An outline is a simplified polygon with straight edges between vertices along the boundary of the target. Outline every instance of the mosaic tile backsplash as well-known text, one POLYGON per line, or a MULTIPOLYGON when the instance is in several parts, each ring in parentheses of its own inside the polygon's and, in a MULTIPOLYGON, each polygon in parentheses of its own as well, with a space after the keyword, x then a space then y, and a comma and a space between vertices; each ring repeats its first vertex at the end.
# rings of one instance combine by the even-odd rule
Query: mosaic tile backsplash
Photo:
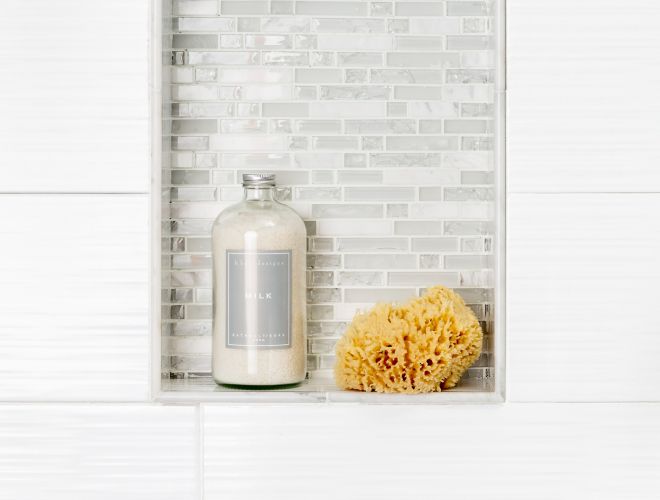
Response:
POLYGON ((478 1, 260 1, 175 0, 172 5, 171 66, 166 67, 168 82, 165 130, 171 151, 164 160, 163 333, 163 372, 173 378, 209 376, 211 364, 211 223, 220 210, 242 198, 241 172, 276 172, 281 200, 296 209, 306 222, 308 234, 308 332, 310 373, 332 369, 334 345, 357 309, 365 309, 375 302, 403 300, 436 283, 457 289, 478 315, 486 332, 485 352, 466 377, 483 379, 491 376, 494 208, 493 135, 494 111, 494 55, 491 3, 478 1))

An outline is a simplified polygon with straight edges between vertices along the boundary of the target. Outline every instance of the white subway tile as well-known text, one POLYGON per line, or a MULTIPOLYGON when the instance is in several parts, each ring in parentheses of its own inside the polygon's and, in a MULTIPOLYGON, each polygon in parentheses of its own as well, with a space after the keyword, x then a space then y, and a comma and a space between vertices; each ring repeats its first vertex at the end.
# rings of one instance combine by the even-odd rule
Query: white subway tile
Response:
POLYGON ((342 83, 342 74, 340 69, 310 68, 296 68, 295 75, 296 83, 342 83))
POLYGON ((148 195, 6 195, 0 197, 2 212, 13 216, 1 218, 0 231, 4 242, 0 267, 3 275, 1 306, 0 349, 5 355, 0 371, 0 400, 36 401, 145 400, 149 393, 149 376, 148 211, 148 195))
POLYGON ((442 70, 408 69, 370 69, 371 83, 435 83, 439 84, 443 83, 443 74, 442 70))
POLYGON ((221 135, 211 135, 209 149, 220 151, 233 150, 281 150, 286 149, 286 141, 284 137, 273 135, 233 135, 229 136, 221 135))
POLYGON ((320 33, 374 33, 385 32, 385 24, 383 20, 375 19, 361 19, 339 18, 335 19, 331 18, 314 18, 311 23, 311 30, 320 33))
POLYGON ((336 58, 334 52, 326 52, 314 51, 310 53, 310 66, 336 66, 336 58))
POLYGON ((496 56, 493 50, 487 51, 467 51, 461 52, 460 56, 461 66, 465 68, 473 68, 494 67, 496 64, 496 56))
POLYGON ((458 168, 462 170, 493 170, 494 158, 491 152, 462 152, 452 152, 442 153, 442 164, 446 167, 458 168))
POLYGON ((410 18, 409 25, 409 30, 411 34, 425 34, 434 35, 459 34, 461 30, 460 20, 446 17, 438 17, 432 18, 420 17, 410 18))
POLYGON ((406 238, 401 238, 391 237, 389 238, 339 238, 337 241, 337 250, 343 252, 367 251, 371 252, 378 251, 385 251, 383 252, 402 250, 408 250, 408 242, 406 238))
POLYGON ((419 134, 438 134, 442 133, 443 126, 442 124, 442 120, 419 120, 419 134))
POLYGON ((440 136, 427 137, 421 136, 391 136, 386 139, 388 150, 453 150, 458 149, 458 143, 455 138, 440 136))
POLYGON ((385 120, 345 120, 346 133, 369 134, 410 134, 415 132, 415 120, 402 120, 389 119, 385 120))
POLYGON ((393 288, 360 288, 354 289, 348 288, 344 290, 344 298, 345 302, 350 303, 389 302, 400 302, 405 301, 415 296, 416 292, 414 288, 401 289, 393 288))
POLYGON ((392 222, 388 220, 360 219, 338 219, 334 220, 324 220, 318 221, 317 228, 318 234, 324 236, 380 236, 384 234, 391 234, 392 222))
POLYGON ((229 0, 222 0, 219 2, 222 15, 243 15, 266 14, 268 13, 269 8, 268 6, 269 2, 265 0, 241 0, 237 1, 229 0))
POLYGON ((196 32, 200 31, 205 32, 224 32, 233 31, 235 28, 235 20, 232 18, 210 17, 178 17, 176 20, 176 24, 178 31, 185 32, 196 32))
POLYGON ((370 201, 374 200, 387 201, 413 201, 415 198, 415 188, 411 187, 399 187, 372 186, 368 187, 345 187, 345 199, 348 201, 370 201))
POLYGON ((355 68, 353 69, 345 69, 345 83, 368 83, 368 68, 355 68))
POLYGON ((351 51, 374 50, 391 50, 393 47, 393 39, 391 35, 387 34, 376 34, 368 33, 352 34, 353 33, 340 36, 332 34, 321 34, 317 36, 318 44, 318 49, 323 50, 338 50, 351 51))
POLYGON ((384 102, 313 102, 309 104, 310 116, 322 118, 351 118, 356 116, 365 117, 384 117, 386 114, 386 107, 384 102))
POLYGON ((444 267, 447 269, 459 269, 463 270, 468 269, 473 269, 492 268, 492 256, 474 255, 449 255, 444 257, 444 267))
POLYGON ((295 132, 300 133, 340 133, 342 126, 342 122, 339 120, 296 120, 294 123, 295 132))
POLYGON ((179 100, 213 100, 218 98, 218 87, 214 85, 175 85, 172 91, 172 98, 179 100))
MULTIPOLYGON (((342 286, 380 286, 385 284, 384 276, 382 272, 342 272, 338 273, 338 284, 342 286)), ((352 300, 345 300, 348 302, 355 302, 352 300)))
MULTIPOLYGON (((300 491, 315 491, 315 496, 323 500, 369 494, 377 483, 382 489, 379 495, 387 500, 409 496, 411 483, 419 494, 430 495, 437 491, 440 477, 444 496, 459 498, 466 496, 466 484, 470 484, 470 495, 501 500, 539 498, 539 480, 546 498, 615 498, 628 497, 651 499, 660 486, 656 470, 660 464, 656 450, 660 444, 660 408, 655 404, 605 405, 579 404, 562 405, 544 404, 413 406, 403 404, 385 408, 366 405, 314 405, 269 407, 204 405, 204 491, 210 500, 230 497, 238 492, 245 498, 283 498, 291 495, 290 484, 294 481, 300 491), (428 443, 430 429, 437 429, 439 424, 452 431, 443 436, 443 454, 432 446, 411 446, 411 443, 428 443), (392 428, 401 425, 406 427, 406 439, 389 439, 389 453, 382 452, 382 436, 392 428), (360 442, 360 457, 346 458, 346 448, 355 447, 360 442), (398 474, 391 474, 391 456, 399 457, 398 474), (466 440, 465 436, 473 432, 479 426, 481 440, 466 440), (480 471, 480 481, 474 481, 474 466, 480 471), (333 488, 316 487, 333 481, 333 488)), ((398 401, 405 402, 418 397, 406 395, 398 401)))
POLYGON ((439 235, 443 234, 443 224, 439 221, 394 221, 394 234, 399 235, 418 235, 422 234, 427 235, 439 235))
POLYGON ((173 83, 193 83, 193 69, 189 67, 170 67, 170 78, 173 83))
POLYGON ((388 19, 387 24, 387 31, 391 33, 408 33, 410 24, 409 19, 388 19))
POLYGON ((333 219, 342 218, 379 218, 383 216, 383 206, 378 204, 352 204, 342 203, 340 204, 312 204, 312 213, 313 217, 318 219, 325 218, 333 219))
POLYGON ((324 85, 320 87, 320 98, 324 100, 385 100, 389 98, 391 92, 389 87, 369 85, 362 86, 344 85, 340 85, 332 86, 324 85))
POLYGON ((242 35, 219 35, 219 47, 222 48, 230 49, 243 48, 244 44, 242 35))
MULTIPOLYGON (((419 238, 412 238, 412 250, 416 252, 453 252, 458 251, 458 242, 457 238, 447 237, 421 237, 419 238)), ((402 231, 406 226, 398 228, 402 231)))
POLYGON ((492 122, 487 120, 445 120, 445 133, 460 134, 482 134, 489 133, 492 129, 492 122))
POLYGON ((394 98, 402 100, 426 100, 441 99, 442 97, 441 91, 443 87, 437 86, 396 86, 394 92, 394 98))
POLYGON ((263 32, 292 33, 304 32, 309 31, 310 25, 309 17, 300 16, 302 17, 294 17, 290 16, 282 17, 278 16, 276 17, 267 17, 261 19, 261 29, 263 32))
POLYGON ((264 103, 262 107, 262 112, 264 117, 276 117, 280 116, 285 117, 303 117, 308 116, 309 110, 309 105, 306 103, 264 103))
POLYGON ((338 66, 365 66, 369 67, 382 65, 383 57, 381 53, 371 52, 340 52, 338 55, 338 66))
POLYGON ((562 0, 542 20, 531 14, 543 4, 535 0, 529 1, 514 0, 507 5, 509 32, 507 62, 509 134, 508 155, 509 187, 512 192, 592 192, 605 191, 644 192, 660 184, 660 144, 657 139, 660 135, 660 99, 657 75, 648 71, 660 65, 660 34, 656 21, 660 11, 660 4, 641 0, 628 1, 624 10, 614 1, 599 2, 591 0, 578 3, 562 0), (561 36, 557 36, 557 26, 562 26, 561 36), (640 79, 629 75, 646 75, 640 79))
POLYGON ((329 201, 337 201, 341 199, 341 188, 336 188, 309 187, 311 188, 296 188, 296 199, 301 200, 320 201, 324 200, 329 201))
POLYGON ((485 16, 490 14, 491 10, 487 1, 447 1, 447 16, 485 16))
POLYGON ((292 39, 290 35, 251 35, 245 35, 245 44, 246 48, 250 48, 276 50, 292 49, 292 39))
POLYGON ((303 15, 327 15, 350 16, 362 16, 366 15, 367 4, 362 1, 305 1, 297 0, 295 6, 296 14, 303 15))
POLYGON ((490 69, 448 69, 446 72, 446 79, 448 84, 486 84, 494 82, 494 71, 490 69))
POLYGON ((244 169, 255 168, 268 168, 281 169, 289 167, 291 163, 290 154, 282 153, 228 153, 221 155, 221 164, 228 168, 244 169))
POLYGON ((444 16, 445 10, 444 2, 403 2, 399 1, 395 3, 395 12, 397 16, 444 16))
POLYGON ((392 52, 387 54, 387 65, 395 67, 418 67, 429 68, 440 67, 442 68, 458 66, 459 62, 458 54, 453 53, 444 53, 440 52, 434 53, 404 52, 392 52))
POLYGON ((188 54, 190 64, 203 64, 228 65, 258 64, 259 59, 259 52, 253 51, 209 51, 205 52, 197 51, 189 51, 188 54))
POLYGON ((294 154, 294 164, 297 168, 306 169, 317 169, 321 168, 328 169, 337 169, 343 167, 343 154, 330 152, 316 153, 299 152, 294 154))
POLYGON ((172 48, 191 49, 189 48, 206 49, 211 49, 218 48, 218 35, 202 34, 174 34, 172 37, 172 48))
POLYGON ((347 269, 404 269, 416 267, 416 256, 413 254, 388 254, 383 253, 379 254, 344 254, 344 267, 347 269))
POLYGON ((437 101, 412 101, 407 103, 407 115, 411 117, 432 118, 455 117, 459 117, 459 107, 458 103, 449 101, 445 102, 437 101))
POLYGON ((378 171, 352 170, 343 170, 338 172, 338 181, 342 184, 350 185, 353 184, 377 184, 382 182, 383 178, 382 172, 378 171))
POLYGON ((28 405, 4 405, 0 417, 0 433, 3 445, 0 449, 0 488, 4 498, 29 498, 35 500, 52 500, 77 498, 96 499, 122 498, 127 500, 154 497, 165 500, 192 500, 199 497, 198 477, 196 464, 198 452, 197 412, 193 407, 130 405, 53 405, 32 404, 28 405))
POLYGON ((586 194, 512 195, 509 202, 508 243, 508 290, 509 397, 518 401, 542 400, 553 401, 658 401, 660 340, 655 323, 657 304, 655 283, 660 273, 660 225, 657 216, 660 207, 660 194, 586 194))
POLYGON ((443 98, 448 101, 471 101, 492 103, 494 99, 494 90, 492 85, 486 84, 473 84, 469 85, 465 84, 459 84, 455 85, 443 85, 443 98))
POLYGON ((296 34, 294 38, 295 42, 295 49, 316 49, 318 44, 316 35, 304 34, 296 34))
POLYGON ((388 284, 396 286, 429 286, 442 285, 448 287, 457 287, 459 282, 457 273, 443 272, 388 272, 388 284))
POLYGON ((459 171, 449 168, 420 168, 413 171, 405 169, 393 168, 383 170, 383 184, 390 185, 416 185, 440 183, 445 184, 457 184, 459 181, 459 171))
POLYGON ((5 26, 0 34, 0 53, 3 61, 0 76, 3 82, 3 118, 0 128, 2 139, 2 190, 13 192, 29 191, 58 192, 147 192, 149 184, 148 162, 149 148, 149 96, 146 86, 149 69, 149 5, 122 0, 116 2, 64 0, 55 4, 41 0, 27 3, 16 0, 9 0, 3 4, 5 26), (107 21, 120 19, 119 31, 116 23, 107 21))
POLYGON ((240 119, 234 120, 220 120, 220 129, 222 133, 228 133, 232 134, 237 133, 241 134, 250 133, 267 133, 267 122, 264 120, 240 119))
POLYGON ((440 36, 420 36, 417 35, 413 36, 396 36, 396 48, 399 50, 438 51, 443 49, 444 45, 444 37, 440 36))
POLYGON ((370 166, 376 168, 402 168, 407 167, 411 168, 430 167, 441 167, 441 155, 437 153, 374 153, 370 155, 370 166))
POLYGON ((243 67, 237 68, 218 68, 218 81, 224 84, 231 83, 252 83, 259 82, 264 84, 273 83, 287 83, 293 81, 291 70, 286 68, 260 67, 253 68, 243 67))
POLYGON ((449 35, 447 38, 447 50, 485 50, 492 49, 494 45, 494 40, 492 36, 472 35, 449 35))
POLYGON ((216 0, 173 0, 173 14, 182 16, 189 15, 213 15, 217 13, 218 5, 216 0))
POLYGON ((301 52, 287 51, 285 52, 263 52, 262 57, 263 64, 268 65, 293 66, 307 65, 309 62, 309 54, 306 52, 301 52))

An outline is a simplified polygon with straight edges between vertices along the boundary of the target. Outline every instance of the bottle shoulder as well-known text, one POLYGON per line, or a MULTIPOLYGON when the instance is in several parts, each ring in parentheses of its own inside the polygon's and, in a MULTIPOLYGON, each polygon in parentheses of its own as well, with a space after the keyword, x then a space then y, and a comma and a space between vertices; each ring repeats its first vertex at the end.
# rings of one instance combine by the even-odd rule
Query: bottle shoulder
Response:
POLYGON ((305 228, 304 223, 298 214, 290 207, 284 204, 274 201, 263 202, 261 201, 245 201, 245 200, 228 207, 221 211, 214 222, 214 230, 220 230, 224 228, 239 228, 243 230, 255 230, 280 227, 294 229, 297 231, 305 232, 305 228))

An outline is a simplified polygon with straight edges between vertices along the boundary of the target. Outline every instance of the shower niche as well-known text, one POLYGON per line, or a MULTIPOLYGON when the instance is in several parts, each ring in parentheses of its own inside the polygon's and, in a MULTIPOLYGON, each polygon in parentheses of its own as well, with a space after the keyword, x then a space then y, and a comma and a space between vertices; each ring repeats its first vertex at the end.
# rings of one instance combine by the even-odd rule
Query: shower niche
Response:
POLYGON ((504 107, 503 8, 499 2, 464 1, 377 1, 156 0, 153 40, 153 318, 153 395, 159 401, 434 403, 504 400, 504 107), (211 378, 211 224, 219 212, 242 197, 241 174, 249 172, 276 173, 279 199, 299 212, 307 228, 307 296, 308 376, 302 385, 281 390, 253 391, 218 387, 211 378), (404 300, 437 283, 459 292, 478 317, 485 333, 483 355, 453 390, 423 395, 390 395, 341 391, 333 385, 334 346, 357 310, 365 310, 376 302, 404 300))

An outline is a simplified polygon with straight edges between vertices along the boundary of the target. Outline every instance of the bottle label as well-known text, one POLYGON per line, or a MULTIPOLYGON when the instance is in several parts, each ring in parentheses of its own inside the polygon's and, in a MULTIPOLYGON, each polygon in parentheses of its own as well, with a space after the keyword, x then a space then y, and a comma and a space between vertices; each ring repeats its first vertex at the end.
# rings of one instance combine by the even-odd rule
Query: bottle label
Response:
POLYGON ((291 346, 291 250, 265 251, 253 252, 226 250, 226 311, 226 346, 230 348, 282 348, 291 346))

